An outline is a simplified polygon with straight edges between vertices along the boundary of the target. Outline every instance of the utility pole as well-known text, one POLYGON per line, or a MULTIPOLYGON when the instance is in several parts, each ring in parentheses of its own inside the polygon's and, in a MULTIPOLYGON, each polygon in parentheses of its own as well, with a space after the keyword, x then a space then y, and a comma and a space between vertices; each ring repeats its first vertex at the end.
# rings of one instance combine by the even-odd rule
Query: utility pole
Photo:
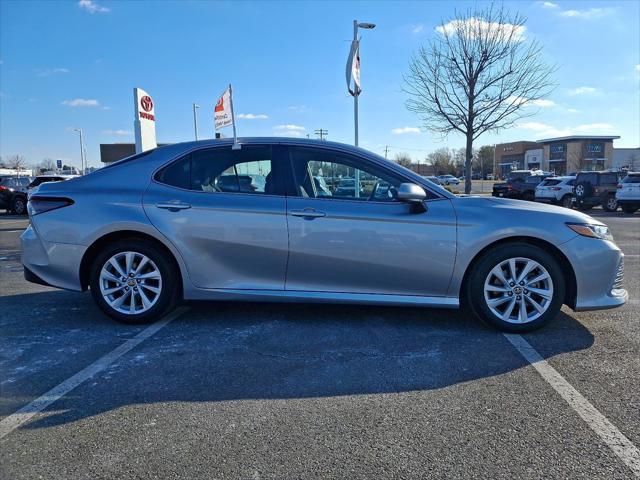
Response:
POLYGON ((389 149, 388 145, 385 145, 384 154, 386 160, 387 158, 389 149))
POLYGON ((325 138, 323 137, 328 136, 328 130, 324 129, 316 129, 314 133, 318 136, 320 140, 324 140, 325 138))
POLYGON ((73 130, 79 133, 80 144, 81 162, 81 166, 82 174, 84 174, 85 168, 85 157, 84 150, 85 152, 83 138, 83 133, 82 129, 76 128, 73 130))
POLYGON ((196 103, 193 103, 193 115, 194 125, 195 139, 197 142, 198 138, 198 132, 197 115, 196 110, 200 108, 196 103))

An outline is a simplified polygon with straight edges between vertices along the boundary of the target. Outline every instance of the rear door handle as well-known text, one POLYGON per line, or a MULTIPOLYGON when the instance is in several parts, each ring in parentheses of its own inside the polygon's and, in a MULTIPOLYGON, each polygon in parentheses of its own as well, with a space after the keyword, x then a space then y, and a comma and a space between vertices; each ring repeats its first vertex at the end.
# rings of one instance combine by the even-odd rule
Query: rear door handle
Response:
POLYGON ((314 209, 304 209, 302 210, 291 210, 290 213, 292 216, 308 218, 316 218, 325 217, 327 213, 319 211, 318 211, 314 209))
POLYGON ((156 207, 158 208, 172 210, 182 210, 186 209, 191 208, 191 205, 189 204, 184 203, 180 202, 159 202, 161 203, 156 203, 156 207))

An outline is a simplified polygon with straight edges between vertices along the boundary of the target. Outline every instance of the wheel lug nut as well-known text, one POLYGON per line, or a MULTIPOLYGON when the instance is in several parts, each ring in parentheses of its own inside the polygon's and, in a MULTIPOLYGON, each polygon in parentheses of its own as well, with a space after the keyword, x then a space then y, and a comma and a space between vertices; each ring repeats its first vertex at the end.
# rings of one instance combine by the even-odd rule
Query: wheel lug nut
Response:
POLYGON ((508 294, 508 296, 513 296, 513 292, 511 291, 509 291, 508 294))
POLYGON ((129 277, 133 277, 135 275, 133 273, 129 273, 129 277))
POLYGON ((524 286, 525 282, 523 281, 522 280, 519 284, 522 286, 524 286))
POLYGON ((511 287, 515 286, 515 283, 514 282, 510 282, 509 284, 511 287))
POLYGON ((138 278, 136 281, 138 282, 136 283, 140 283, 141 281, 142 280, 138 278))
POLYGON ((521 300, 521 296, 519 294, 516 298, 516 300, 519 300, 517 301, 521 300))
POLYGON ((526 289, 524 289, 524 294, 528 294, 530 292, 526 289))

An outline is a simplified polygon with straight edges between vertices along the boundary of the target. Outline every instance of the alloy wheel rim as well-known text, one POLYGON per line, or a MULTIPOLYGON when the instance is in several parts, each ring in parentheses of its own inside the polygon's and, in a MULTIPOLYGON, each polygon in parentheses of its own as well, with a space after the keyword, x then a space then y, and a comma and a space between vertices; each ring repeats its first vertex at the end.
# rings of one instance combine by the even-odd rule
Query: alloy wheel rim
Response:
POLYGON ((117 312, 128 315, 136 315, 148 311, 158 302, 162 289, 162 278, 159 270, 155 263, 147 256, 138 252, 127 251, 115 254, 105 262, 101 270, 99 283, 102 296, 106 303, 117 312))
POLYGON ((22 212, 24 209, 24 202, 21 200, 16 200, 14 207, 14 210, 19 213, 23 213, 22 212))
POLYGON ((581 185, 580 185, 576 187, 576 195, 581 196, 584 194, 584 187, 581 185))
POLYGON ((525 324, 536 320, 547 311, 552 301, 554 292, 553 282, 549 273, 542 265, 534 260, 522 257, 516 257, 501 261, 487 275, 484 285, 484 298, 487 306, 496 317, 505 322, 516 324, 525 324))
POLYGON ((614 209, 615 209, 617 205, 617 201, 614 199, 610 198, 608 201, 608 207, 613 210, 614 209))

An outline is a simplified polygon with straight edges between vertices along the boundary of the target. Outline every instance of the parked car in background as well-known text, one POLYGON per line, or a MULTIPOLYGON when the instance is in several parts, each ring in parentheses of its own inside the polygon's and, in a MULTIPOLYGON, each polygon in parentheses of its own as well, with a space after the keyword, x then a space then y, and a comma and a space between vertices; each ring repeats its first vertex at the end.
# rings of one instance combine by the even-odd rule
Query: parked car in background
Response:
POLYGON ((604 171, 586 171, 577 173, 574 190, 575 206, 581 210, 588 210, 600 204, 607 211, 612 212, 617 210, 618 204, 616 197, 617 187, 624 174, 620 172, 604 171))
POLYGON ((485 178, 487 180, 494 180, 494 175, 492 174, 487 174, 485 178))
POLYGON ((492 195, 495 197, 500 197, 533 201, 535 198, 535 192, 536 188, 542 181, 551 176, 550 173, 537 170, 512 170, 507 177, 506 182, 502 183, 495 183, 493 186, 492 195))
POLYGON ((456 177, 452 175, 441 175, 437 177, 443 185, 458 185, 461 181, 456 177))
POLYGON ((437 176, 422 176, 427 180, 439 186, 443 185, 442 184, 437 176))
POLYGON ((640 172, 628 172, 626 176, 621 180, 617 187, 616 198, 618 204, 625 213, 634 214, 640 207, 640 172))
POLYGON ((5 209, 10 212, 20 215, 26 213, 27 201, 27 187, 32 180, 30 177, 22 176, 6 176, 0 178, 0 209, 5 209))
POLYGON ((100 308, 118 321, 141 323, 159 319, 183 299, 358 303, 453 308, 464 305, 489 324, 512 333, 533 330, 554 319, 564 303, 575 310, 620 307, 629 296, 621 286, 623 255, 604 224, 580 212, 541 204, 475 196, 456 196, 410 171, 371 152, 335 142, 279 138, 238 138, 241 148, 232 148, 232 139, 180 143, 162 147, 120 161, 70 182, 43 183, 29 201, 30 224, 21 236, 22 259, 26 280, 78 291, 89 290, 100 308), (339 197, 318 192, 315 177, 349 168, 362 172, 339 197), (232 172, 252 170, 259 163, 267 181, 263 190, 241 190, 217 179, 232 172), (371 193, 357 196, 358 189, 371 193))
POLYGON ((45 175, 40 175, 31 180, 27 187, 27 195, 30 196, 36 188, 40 185, 44 183, 51 182, 56 182, 63 181, 79 177, 79 175, 73 174, 43 174, 45 175))
POLYGON ((551 177, 547 178, 538 184, 535 190, 535 201, 547 203, 559 204, 566 208, 572 208, 573 198, 573 190, 575 183, 576 176, 561 176, 557 177, 551 177))

